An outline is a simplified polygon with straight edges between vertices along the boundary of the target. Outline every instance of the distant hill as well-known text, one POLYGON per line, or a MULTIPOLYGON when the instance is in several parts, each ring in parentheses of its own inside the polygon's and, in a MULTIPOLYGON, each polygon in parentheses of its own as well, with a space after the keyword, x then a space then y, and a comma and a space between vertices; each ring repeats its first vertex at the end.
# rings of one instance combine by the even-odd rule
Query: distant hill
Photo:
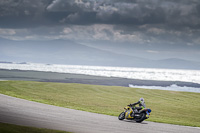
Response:
POLYGON ((175 58, 171 58, 169 59, 161 60, 157 61, 158 67, 165 68, 165 67, 168 68, 185 69, 200 69, 200 62, 189 61, 187 60, 179 59, 175 58))
POLYGON ((69 40, 63 40, 41 41, 14 41, 0 38, 0 48, 1 46, 0 53, 0 61, 15 62, 31 62, 40 63, 57 64, 80 65, 86 65, 109 66, 115 66, 132 67, 155 68, 163 68, 184 69, 200 69, 200 63, 178 59, 153 60, 132 56, 121 54, 119 54, 112 52, 79 44, 69 40))

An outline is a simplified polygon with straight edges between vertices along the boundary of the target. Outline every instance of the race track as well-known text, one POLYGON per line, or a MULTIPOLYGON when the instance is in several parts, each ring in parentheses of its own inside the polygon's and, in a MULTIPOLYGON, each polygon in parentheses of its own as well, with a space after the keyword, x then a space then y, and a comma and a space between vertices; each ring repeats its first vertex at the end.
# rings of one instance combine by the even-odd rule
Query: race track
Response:
POLYGON ((44 128, 62 130, 78 133, 123 133, 121 132, 128 133, 146 133, 144 132, 153 133, 200 133, 200 128, 196 127, 191 127, 174 125, 150 122, 145 121, 141 123, 137 123, 130 121, 119 121, 117 117, 111 116, 92 113, 65 108, 48 105, 16 98, 0 94, 0 122, 15 124, 28 126, 44 128))

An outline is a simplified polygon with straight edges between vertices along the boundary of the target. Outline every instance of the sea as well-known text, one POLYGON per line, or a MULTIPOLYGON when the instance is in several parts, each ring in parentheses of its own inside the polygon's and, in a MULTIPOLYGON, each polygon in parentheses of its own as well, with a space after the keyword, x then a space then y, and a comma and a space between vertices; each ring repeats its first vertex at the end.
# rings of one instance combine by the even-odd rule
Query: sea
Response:
MULTIPOLYGON (((116 77, 132 79, 146 80, 165 81, 179 81, 184 82, 195 83, 200 84, 200 70, 194 70, 172 69, 166 69, 148 68, 144 68, 122 67, 116 67, 98 66, 94 66, 72 65, 66 65, 50 64, 28 63, 0 63, 0 69, 7 69, 11 70, 15 69, 20 70, 32 70, 37 71, 52 72, 65 73, 80 74, 98 76, 112 77, 116 77)), ((179 86, 175 84, 171 84, 170 86, 138 86, 133 84, 129 84, 129 87, 140 88, 150 89, 169 90, 178 91, 195 92, 200 93, 200 88, 185 86, 179 86)))

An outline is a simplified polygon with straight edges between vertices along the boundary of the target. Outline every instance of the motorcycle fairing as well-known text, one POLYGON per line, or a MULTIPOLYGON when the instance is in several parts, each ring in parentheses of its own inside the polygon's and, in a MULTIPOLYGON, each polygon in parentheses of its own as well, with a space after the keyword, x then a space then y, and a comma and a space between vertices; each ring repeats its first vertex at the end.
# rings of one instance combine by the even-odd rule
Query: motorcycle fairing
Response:
POLYGON ((125 109, 125 118, 128 119, 133 119, 133 117, 131 115, 133 112, 132 108, 128 107, 123 108, 125 109))

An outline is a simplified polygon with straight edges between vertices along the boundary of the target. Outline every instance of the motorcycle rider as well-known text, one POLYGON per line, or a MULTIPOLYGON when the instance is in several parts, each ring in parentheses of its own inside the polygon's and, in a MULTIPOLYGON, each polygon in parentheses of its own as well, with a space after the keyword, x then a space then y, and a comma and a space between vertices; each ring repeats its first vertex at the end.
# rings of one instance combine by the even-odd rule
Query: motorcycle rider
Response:
POLYGON ((131 104, 129 105, 132 106, 133 114, 132 112, 131 116, 134 117, 135 113, 138 113, 138 111, 144 108, 146 108, 146 107, 145 103, 144 98, 140 98, 138 102, 131 104), (135 105, 136 105, 139 104, 139 107, 135 107, 135 105))

